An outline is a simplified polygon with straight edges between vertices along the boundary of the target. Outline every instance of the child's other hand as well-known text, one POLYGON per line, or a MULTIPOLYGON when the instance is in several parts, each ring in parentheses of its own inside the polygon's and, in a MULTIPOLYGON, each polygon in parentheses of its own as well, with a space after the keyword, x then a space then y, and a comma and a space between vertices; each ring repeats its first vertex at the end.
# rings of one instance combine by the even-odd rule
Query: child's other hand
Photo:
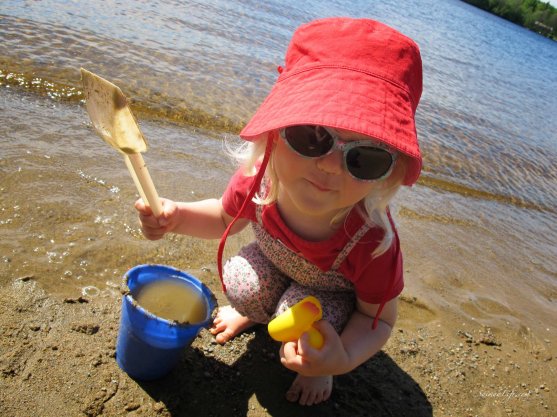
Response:
POLYGON ((324 344, 319 350, 310 345, 307 333, 304 333, 300 339, 296 342, 287 342, 283 344, 280 350, 281 363, 287 368, 300 374, 306 376, 314 376, 335 375, 342 374, 348 371, 348 356, 341 341, 340 337, 330 323, 322 319, 321 321, 314 323, 315 328, 320 331, 324 338, 324 344))
POLYGON ((164 198, 160 198, 162 206, 162 212, 159 217, 155 217, 150 207, 146 206, 141 198, 135 202, 135 207, 138 213, 140 223, 142 232, 147 239, 152 240, 159 240, 168 232, 172 231, 175 226, 177 210, 177 205, 174 201, 164 198))

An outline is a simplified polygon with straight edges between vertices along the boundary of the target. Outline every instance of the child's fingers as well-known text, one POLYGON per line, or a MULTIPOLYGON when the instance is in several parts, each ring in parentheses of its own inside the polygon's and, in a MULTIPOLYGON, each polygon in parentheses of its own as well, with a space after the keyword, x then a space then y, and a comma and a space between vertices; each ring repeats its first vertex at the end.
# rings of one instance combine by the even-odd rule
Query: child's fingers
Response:
POLYGON ((175 205, 172 201, 162 198, 160 199, 162 207, 162 211, 159 217, 154 217, 151 207, 145 204, 145 202, 140 198, 135 202, 134 206, 138 212, 141 221, 151 223, 153 227, 156 224, 164 227, 169 224, 169 220, 173 215, 175 211, 175 205), (156 222, 148 219, 156 219, 156 222))
MULTIPOLYGON (((141 230, 143 234, 147 239, 152 240, 157 240, 161 238, 165 233, 163 229, 155 223, 154 226, 150 224, 150 221, 153 221, 152 215, 150 219, 149 216, 146 221, 140 220, 140 224, 141 230)), ((156 221, 156 219, 153 220, 156 221)))
POLYGON ((323 336, 325 340, 330 339, 334 336, 338 335, 336 331, 332 325, 326 320, 320 320, 314 323, 313 322, 313 327, 319 331, 323 336))
MULTIPOLYGON (((159 217, 165 218, 169 216, 173 210, 174 206, 172 201, 164 198, 160 198, 162 209, 161 215, 159 217)), ((146 215, 152 215, 153 213, 151 207, 146 204, 141 197, 135 202, 134 206, 139 213, 146 215)))
POLYGON ((316 355, 316 351, 317 349, 312 346, 310 340, 310 336, 308 332, 303 333, 298 341, 298 348, 297 350, 299 355, 306 359, 311 361, 312 357, 316 355))
POLYGON ((162 207, 163 209, 161 214, 159 217, 155 217, 150 207, 146 205, 142 199, 137 200, 134 205, 138 213, 138 215, 142 232, 145 237, 150 240, 160 240, 169 230, 170 219, 174 214, 176 206, 171 200, 161 198, 162 207))
POLYGON ((159 223, 157 218, 156 218, 151 214, 147 215, 143 213, 139 213, 139 218, 142 228, 156 229, 161 227, 159 223))
POLYGON ((298 355, 297 348, 297 342, 286 342, 281 346, 280 353, 281 359, 281 363, 286 367, 293 370, 298 367, 302 364, 302 358, 298 355))
POLYGON ((152 211, 150 207, 145 204, 142 198, 140 198, 135 202, 134 206, 139 213, 142 214, 147 215, 151 215, 152 213, 152 211))

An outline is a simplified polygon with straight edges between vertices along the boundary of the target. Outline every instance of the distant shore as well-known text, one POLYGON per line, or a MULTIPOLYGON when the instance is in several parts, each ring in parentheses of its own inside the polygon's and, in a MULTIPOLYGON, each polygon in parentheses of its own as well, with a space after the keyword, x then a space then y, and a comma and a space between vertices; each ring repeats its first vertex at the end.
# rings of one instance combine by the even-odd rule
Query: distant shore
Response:
POLYGON ((536 0, 521 1, 503 0, 461 0, 467 3, 482 9, 535 32, 550 39, 557 40, 557 9, 547 2, 536 0))

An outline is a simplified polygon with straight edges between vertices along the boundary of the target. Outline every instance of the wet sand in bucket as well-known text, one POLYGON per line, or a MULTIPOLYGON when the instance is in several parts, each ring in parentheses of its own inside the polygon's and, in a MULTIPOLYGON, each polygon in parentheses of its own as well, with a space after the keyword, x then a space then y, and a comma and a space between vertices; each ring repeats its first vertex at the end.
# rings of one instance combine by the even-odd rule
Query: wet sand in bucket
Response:
POLYGON ((180 323, 198 323, 206 319, 207 310, 202 295, 192 287, 177 280, 167 279, 153 282, 144 286, 134 298, 141 307, 158 317, 180 323))

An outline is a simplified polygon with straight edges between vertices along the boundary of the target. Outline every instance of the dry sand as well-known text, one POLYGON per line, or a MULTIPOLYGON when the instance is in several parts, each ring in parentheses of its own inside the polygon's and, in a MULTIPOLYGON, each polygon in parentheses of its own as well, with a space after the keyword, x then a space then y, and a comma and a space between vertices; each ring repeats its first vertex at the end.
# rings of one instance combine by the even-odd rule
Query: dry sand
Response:
POLYGON ((146 383, 134 381, 118 368, 115 359, 115 345, 119 319, 120 297, 116 292, 105 291, 95 298, 88 299, 78 296, 64 299, 48 295, 40 288, 40 277, 19 277, 0 289, 0 415, 5 417, 120 416, 464 416, 555 416, 557 411, 555 360, 550 340, 539 340, 526 328, 517 333, 496 332, 474 323, 464 323, 430 310, 412 297, 404 296, 398 326, 384 350, 349 374, 335 378, 335 389, 330 400, 318 406, 306 407, 288 403, 283 396, 294 375, 280 365, 277 353, 279 345, 270 339, 263 327, 255 328, 223 346, 217 344, 205 329, 185 352, 177 368, 162 380, 146 383))

